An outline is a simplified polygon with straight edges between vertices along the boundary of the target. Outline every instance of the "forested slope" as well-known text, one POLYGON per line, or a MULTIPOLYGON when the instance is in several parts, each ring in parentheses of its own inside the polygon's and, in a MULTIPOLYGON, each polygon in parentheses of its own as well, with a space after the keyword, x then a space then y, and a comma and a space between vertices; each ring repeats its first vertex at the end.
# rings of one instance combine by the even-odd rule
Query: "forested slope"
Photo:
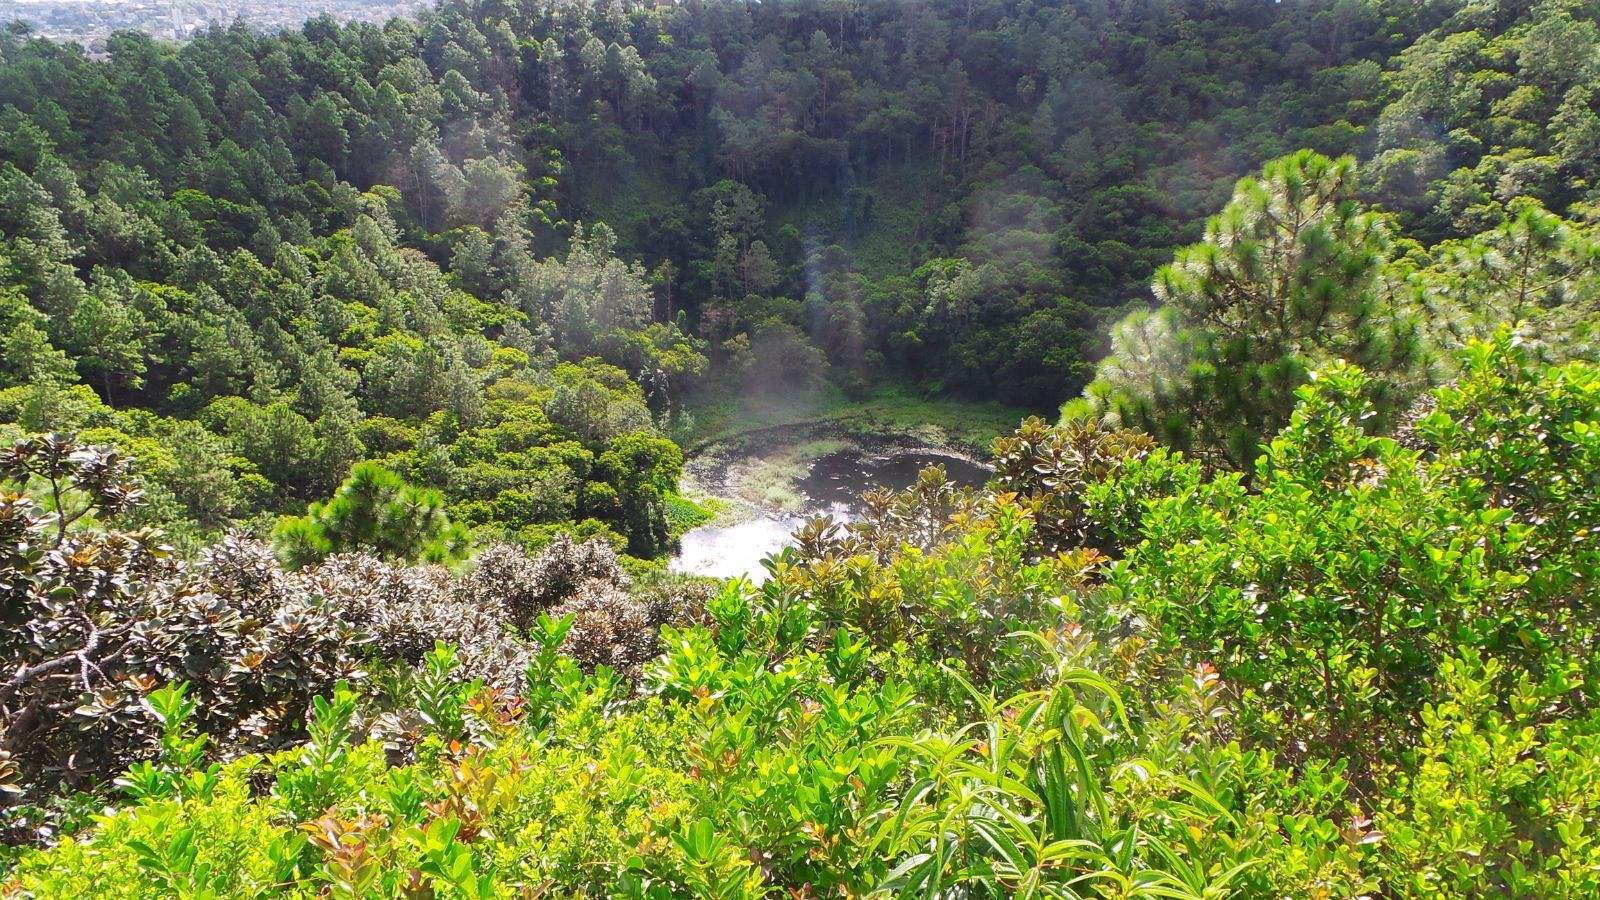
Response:
MULTIPOLYGON (((1372 158, 1354 189, 1426 245, 1494 228, 1514 198, 1532 197, 1559 214, 1587 199, 1593 162, 1595 21, 1583 3, 1339 3, 692 3, 672 6, 446 3, 417 22, 340 26, 322 19, 275 37, 222 29, 177 48, 130 33, 113 40, 104 59, 11 32, 0 65, 7 279, 21 299, 7 314, 9 383, 82 381, 105 403, 204 424, 212 435, 176 443, 206 460, 183 468, 248 471, 267 480, 252 497, 204 496, 211 487, 174 485, 185 514, 209 525, 328 493, 354 459, 453 444, 454 434, 417 425, 438 410, 475 429, 483 389, 524 354, 544 373, 553 359, 604 358, 642 385, 658 421, 708 353, 752 386, 795 390, 822 376, 853 388, 891 371, 945 389, 1051 407, 1086 385, 1118 308, 1149 303, 1145 282, 1174 247, 1194 239, 1235 178, 1296 147, 1372 158), (252 428, 274 439, 240 441, 252 428)), ((560 465, 542 487, 499 478, 567 518, 603 520, 648 553, 660 537, 634 537, 624 511, 586 502, 586 466, 560 465)), ((607 376, 568 371, 590 398, 558 415, 593 455, 614 432, 636 431, 625 395, 600 402, 607 376), (607 406, 610 425, 574 423, 607 406)), ((457 481, 419 458, 395 459, 403 474, 450 490, 457 481)), ((30 427, 84 425, 84 410, 49 421, 35 410, 30 427)), ((490 464, 481 451, 459 447, 454 465, 490 464)), ((123 423, 137 437, 159 426, 123 423)))

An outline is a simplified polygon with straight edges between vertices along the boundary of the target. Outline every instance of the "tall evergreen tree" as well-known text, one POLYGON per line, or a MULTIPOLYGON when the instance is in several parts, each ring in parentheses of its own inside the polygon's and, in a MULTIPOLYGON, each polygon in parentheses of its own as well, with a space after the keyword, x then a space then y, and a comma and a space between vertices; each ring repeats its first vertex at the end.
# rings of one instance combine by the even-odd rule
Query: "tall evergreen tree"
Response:
POLYGON ((1382 218, 1364 209, 1355 198, 1355 164, 1352 158, 1331 159, 1311 151, 1302 151, 1267 164, 1260 177, 1240 180, 1228 205, 1207 223, 1204 241, 1178 251, 1172 263, 1159 270, 1152 285, 1155 296, 1174 312, 1166 317, 1141 318, 1124 331, 1141 339, 1121 342, 1085 393, 1091 408, 1108 422, 1141 427, 1176 445, 1218 451, 1240 468, 1250 466, 1264 437, 1284 427, 1293 409, 1296 388, 1318 367, 1339 359, 1358 364, 1370 373, 1379 410, 1392 411, 1415 378, 1422 351, 1415 323, 1391 302, 1381 277, 1391 254, 1390 236, 1382 218), (1156 345, 1175 357, 1164 365, 1167 377, 1152 377, 1150 364, 1128 355, 1156 345), (1150 328, 1171 328, 1171 334, 1151 335, 1150 328))
POLYGON ((460 557, 466 548, 466 530, 450 521, 443 496, 438 491, 416 487, 377 463, 358 464, 328 502, 313 504, 304 517, 283 520, 275 534, 280 550, 291 565, 302 566, 339 552, 368 551, 389 559, 447 562, 460 557))

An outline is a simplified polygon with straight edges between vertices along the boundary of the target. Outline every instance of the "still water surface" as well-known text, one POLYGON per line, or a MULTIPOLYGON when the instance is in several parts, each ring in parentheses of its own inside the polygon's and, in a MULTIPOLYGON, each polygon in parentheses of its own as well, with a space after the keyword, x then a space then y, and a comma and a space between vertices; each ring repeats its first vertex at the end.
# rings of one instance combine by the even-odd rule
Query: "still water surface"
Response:
POLYGON ((672 566, 673 570, 715 577, 745 576, 759 583, 767 574, 760 561, 789 543, 790 535, 813 515, 826 514, 841 522, 853 520, 859 510, 859 495, 878 486, 902 491, 914 484, 923 467, 944 465, 948 479, 962 486, 980 487, 989 478, 989 469, 960 456, 929 450, 895 450, 872 454, 853 447, 819 456, 806 475, 795 480, 795 491, 804 499, 800 511, 758 509, 735 522, 702 526, 685 534, 672 566))

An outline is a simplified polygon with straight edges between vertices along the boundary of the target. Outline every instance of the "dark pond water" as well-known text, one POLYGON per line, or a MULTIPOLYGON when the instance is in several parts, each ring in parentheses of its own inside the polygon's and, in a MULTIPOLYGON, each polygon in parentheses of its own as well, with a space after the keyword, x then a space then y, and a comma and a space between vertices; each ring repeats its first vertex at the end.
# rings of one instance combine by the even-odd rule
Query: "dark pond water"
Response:
POLYGON ((717 577, 745 576, 759 582, 767 575, 760 561, 788 544, 790 535, 810 516, 826 513, 841 521, 852 520, 858 512, 860 493, 879 487, 903 490, 913 485, 924 467, 943 464, 948 478, 959 485, 977 487, 988 481, 989 469, 959 456, 927 450, 895 450, 873 453, 851 448, 819 456, 806 475, 795 480, 794 489, 804 499, 801 511, 757 510, 733 523, 702 526, 684 535, 679 553, 672 563, 673 570, 717 577))
POLYGON ((979 487, 986 482, 990 474, 988 469, 961 457, 923 450, 894 451, 886 454, 868 454, 852 449, 828 454, 816 460, 808 474, 797 481, 797 490, 806 497, 813 512, 827 512, 842 520, 852 519, 858 507, 861 494, 876 487, 904 490, 915 484, 922 470, 930 466, 943 465, 948 479, 961 486, 979 487))

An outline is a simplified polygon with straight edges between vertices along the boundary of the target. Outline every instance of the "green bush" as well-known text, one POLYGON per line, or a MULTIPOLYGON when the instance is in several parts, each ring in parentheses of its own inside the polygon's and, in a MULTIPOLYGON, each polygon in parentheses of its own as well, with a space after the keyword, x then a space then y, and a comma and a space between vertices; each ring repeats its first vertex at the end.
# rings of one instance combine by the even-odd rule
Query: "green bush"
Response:
MULTIPOLYGON (((519 896, 723 897, 814 896, 1285 897, 1592 896, 1600 883, 1593 822, 1600 813, 1594 615, 1596 370, 1584 364, 1534 367, 1507 338, 1479 347, 1404 443, 1370 434, 1362 372, 1338 365, 1319 373, 1258 462, 1253 486, 1165 451, 1087 455, 1108 465, 1045 467, 1026 493, 957 491, 935 468, 904 494, 875 494, 858 522, 809 524, 758 589, 741 580, 696 596, 662 580, 634 593, 609 547, 562 540, 538 558, 498 545, 464 576, 343 556, 292 576, 236 551, 208 577, 267 594, 305 584, 365 600, 376 650, 408 663, 366 690, 333 683, 306 710, 300 744, 220 762, 201 681, 143 693, 149 751, 118 780, 125 802, 14 863, 8 887, 29 896, 519 896), (1038 531, 1047 518, 1054 535, 1097 533, 1120 558, 1089 547, 1058 551, 1038 531), (515 621, 518 635, 483 635, 494 620, 515 621), (430 641, 449 631, 460 650, 430 641)), ((1045 455, 1087 437, 1030 426, 1024 437, 1045 455)))
POLYGON ((1353 757, 1364 765, 1395 755, 1415 740, 1417 716, 1432 694, 1441 664, 1465 647, 1503 656, 1539 678, 1557 671, 1596 636, 1589 611, 1594 601, 1597 446, 1592 435, 1600 416, 1600 383, 1592 366, 1538 369, 1506 340, 1477 348, 1459 386, 1439 392, 1437 409, 1419 425, 1433 445, 1425 452, 1405 449, 1393 440, 1368 434, 1365 377, 1356 369, 1332 367, 1305 388, 1289 425, 1258 459, 1254 489, 1246 492, 1234 474, 1204 480, 1193 462, 1160 455, 1128 468, 1141 487, 1158 481, 1170 488, 1142 502, 1141 540, 1108 575, 1115 600, 1153 619, 1168 645, 1216 666, 1236 686, 1254 732, 1293 756, 1295 747, 1353 757))
POLYGON ((1580 688, 1573 682, 1538 683, 1524 673, 1514 677, 1500 661, 1470 651, 1440 665, 1441 699, 1423 709, 1419 742, 1393 774, 1374 824, 1385 837, 1380 869, 1394 896, 1455 897, 1501 896, 1571 898, 1595 896, 1600 890, 1600 845, 1593 834, 1600 817, 1600 714, 1592 709, 1569 717, 1552 717, 1548 710, 1584 700, 1572 695, 1580 688))

